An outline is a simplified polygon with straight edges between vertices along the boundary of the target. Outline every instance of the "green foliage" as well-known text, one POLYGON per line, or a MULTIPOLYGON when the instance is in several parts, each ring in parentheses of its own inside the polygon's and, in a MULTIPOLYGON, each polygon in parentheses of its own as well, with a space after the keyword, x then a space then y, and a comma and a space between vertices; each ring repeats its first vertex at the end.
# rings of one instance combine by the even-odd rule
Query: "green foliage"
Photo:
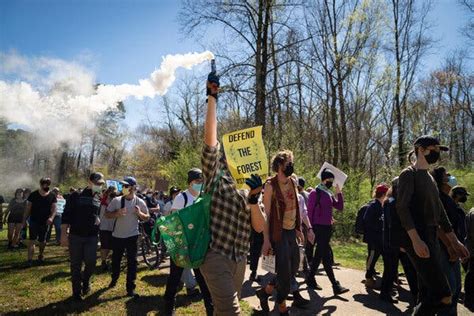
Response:
POLYGON ((190 146, 184 146, 175 157, 177 158, 169 162, 163 166, 162 175, 169 179, 171 185, 176 185, 181 188, 185 188, 188 186, 187 181, 187 175, 188 171, 192 168, 201 168, 201 148, 194 148, 190 146))

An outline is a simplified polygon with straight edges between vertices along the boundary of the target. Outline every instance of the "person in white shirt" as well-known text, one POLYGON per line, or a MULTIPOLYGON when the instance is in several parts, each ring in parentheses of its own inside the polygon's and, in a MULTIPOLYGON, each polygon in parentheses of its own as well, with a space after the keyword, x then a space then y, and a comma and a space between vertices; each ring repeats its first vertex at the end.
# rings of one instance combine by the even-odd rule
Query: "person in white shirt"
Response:
POLYGON ((127 281, 126 283, 127 295, 136 299, 139 295, 135 293, 135 283, 137 271, 137 241, 139 233, 139 220, 144 221, 148 220, 150 216, 145 202, 136 195, 137 185, 135 178, 131 177, 125 177, 122 183, 123 187, 123 196, 114 198, 107 207, 106 218, 116 218, 112 232, 112 246, 113 250, 112 259, 112 279, 109 288, 115 287, 120 274, 120 266, 123 255, 126 249, 127 259, 127 281))
MULTIPOLYGON (((203 185, 203 175, 201 169, 194 168, 188 171, 188 189, 176 195, 171 208, 171 213, 186 207, 194 203, 195 199, 199 196, 203 185)), ((180 282, 184 269, 175 265, 175 263, 170 258, 170 274, 168 278, 164 297, 165 301, 165 315, 174 315, 175 301, 176 294, 178 290, 180 282)), ((196 280, 199 285, 203 298, 206 309, 206 313, 208 316, 213 315, 213 308, 211 296, 202 274, 200 273, 199 269, 194 269, 196 280)))

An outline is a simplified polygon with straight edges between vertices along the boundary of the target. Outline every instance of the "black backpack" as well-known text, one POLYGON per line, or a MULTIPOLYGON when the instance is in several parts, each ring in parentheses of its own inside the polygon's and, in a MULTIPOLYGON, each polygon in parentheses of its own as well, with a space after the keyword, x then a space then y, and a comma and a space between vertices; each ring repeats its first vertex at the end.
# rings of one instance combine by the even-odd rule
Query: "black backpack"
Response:
POLYGON ((356 219, 355 224, 355 233, 360 235, 364 235, 365 231, 365 217, 366 211, 369 206, 369 203, 368 203, 364 205, 358 210, 356 219))

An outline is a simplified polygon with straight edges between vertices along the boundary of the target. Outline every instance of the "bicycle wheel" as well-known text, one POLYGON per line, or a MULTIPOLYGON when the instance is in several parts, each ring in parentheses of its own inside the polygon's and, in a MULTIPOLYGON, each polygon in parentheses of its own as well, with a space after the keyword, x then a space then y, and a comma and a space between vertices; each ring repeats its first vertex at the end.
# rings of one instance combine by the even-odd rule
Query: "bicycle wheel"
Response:
POLYGON ((154 246, 148 236, 143 236, 142 242, 141 244, 141 248, 143 259, 145 263, 150 269, 154 269, 158 267, 161 261, 161 256, 158 248, 155 244, 154 246))

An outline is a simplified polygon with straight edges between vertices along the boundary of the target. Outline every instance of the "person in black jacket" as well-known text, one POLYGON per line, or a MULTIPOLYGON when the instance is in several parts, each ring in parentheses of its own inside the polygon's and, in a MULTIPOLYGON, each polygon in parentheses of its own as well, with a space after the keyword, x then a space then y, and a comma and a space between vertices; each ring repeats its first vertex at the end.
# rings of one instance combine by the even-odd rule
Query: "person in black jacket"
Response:
POLYGON ((105 182, 104 177, 101 173, 96 172, 91 174, 89 178, 88 185, 82 192, 74 192, 69 198, 66 204, 64 212, 62 216, 61 239, 61 245, 69 248, 73 299, 79 301, 90 292, 90 288, 89 281, 96 264, 96 256, 100 218, 100 195, 102 190, 102 186, 105 182), (84 271, 81 273, 83 263, 85 264, 84 271))
POLYGON ((375 287, 375 264, 382 253, 383 247, 382 241, 383 239, 383 203, 387 192, 389 188, 384 184, 379 184, 376 188, 374 194, 374 200, 370 202, 365 213, 364 219, 365 229, 364 238, 367 242, 368 246, 368 255, 366 263, 366 272, 365 276, 366 280, 366 286, 370 288, 375 287))

